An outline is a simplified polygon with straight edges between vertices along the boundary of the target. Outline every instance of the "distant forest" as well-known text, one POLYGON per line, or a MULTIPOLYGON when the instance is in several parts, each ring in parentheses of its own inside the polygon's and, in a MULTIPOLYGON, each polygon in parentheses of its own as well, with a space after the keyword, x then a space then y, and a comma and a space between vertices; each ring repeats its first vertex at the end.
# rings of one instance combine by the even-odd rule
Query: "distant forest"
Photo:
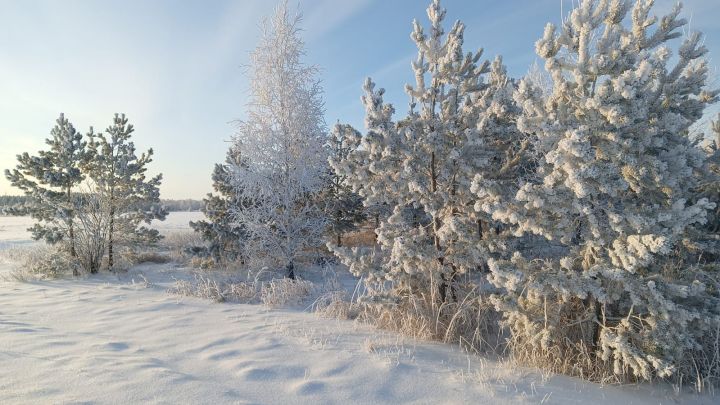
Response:
MULTIPOLYGON (((25 196, 0 196, 0 215, 25 215, 24 207, 29 198, 25 196)), ((190 211, 199 211, 203 206, 202 200, 184 199, 173 200, 171 199, 163 199, 161 201, 163 205, 169 212, 190 211)))

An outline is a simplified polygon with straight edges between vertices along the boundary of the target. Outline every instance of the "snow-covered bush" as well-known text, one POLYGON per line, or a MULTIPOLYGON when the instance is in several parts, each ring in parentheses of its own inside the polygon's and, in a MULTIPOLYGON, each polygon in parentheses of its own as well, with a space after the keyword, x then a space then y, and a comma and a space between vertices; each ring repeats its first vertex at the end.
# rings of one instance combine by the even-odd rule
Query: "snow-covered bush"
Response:
POLYGON ((271 20, 265 22, 260 43, 252 55, 251 80, 251 93, 247 118, 240 122, 234 145, 246 159, 242 164, 232 164, 233 181, 238 192, 239 204, 233 206, 231 210, 237 225, 243 227, 248 236, 246 246, 247 255, 257 267, 283 268, 289 278, 295 278, 295 269, 299 259, 312 249, 322 245, 326 221, 322 208, 314 197, 324 186, 322 178, 327 169, 326 136, 321 86, 316 78, 317 68, 303 64, 303 42, 299 35, 300 16, 292 17, 286 3, 281 3, 271 20))
POLYGON ((46 250, 37 251, 28 256, 27 260, 23 264, 23 268, 27 269, 32 274, 37 278, 46 279, 58 278, 70 274, 78 274, 82 267, 77 258, 73 258, 66 251, 59 251, 53 248, 49 248, 46 250))
POLYGON ((72 274, 78 274, 82 269, 81 265, 76 258, 71 257, 68 251, 57 246, 47 245, 34 245, 30 246, 20 246, 3 250, 0 253, 0 259, 4 259, 11 264, 12 270, 5 276, 10 280, 23 282, 32 281, 40 279, 51 279, 58 278, 72 274))
POLYGON ((99 193, 95 193, 84 188, 80 189, 86 192, 81 193, 79 208, 77 209, 76 216, 77 225, 75 233, 75 245, 77 253, 77 260, 88 273, 97 273, 103 264, 103 259, 108 248, 111 219, 109 201, 106 195, 99 193))
POLYGON ((517 127, 537 137, 534 144, 539 157, 536 177, 523 184, 511 200, 497 191, 479 186, 477 208, 509 226, 516 235, 535 234, 564 247, 561 254, 543 256, 516 252, 510 261, 491 261, 491 281, 506 292, 493 298, 512 332, 515 357, 528 360, 543 352, 549 362, 585 351, 595 356, 590 368, 559 371, 591 376, 606 370, 622 378, 645 379, 678 375, 708 376, 718 372, 692 365, 720 325, 720 305, 716 263, 705 264, 684 261, 684 244, 692 241, 694 225, 705 223, 714 204, 705 198, 692 199, 708 157, 688 136, 688 128, 702 117, 704 106, 716 100, 717 91, 706 88, 708 68, 702 57, 706 52, 698 33, 690 33, 682 42, 674 58, 667 42, 680 36, 685 20, 679 19, 680 5, 659 21, 650 15, 652 1, 603 1, 583 0, 559 29, 549 23, 535 47, 553 81, 551 94, 546 97, 528 79, 520 83, 515 99, 524 110, 517 127))

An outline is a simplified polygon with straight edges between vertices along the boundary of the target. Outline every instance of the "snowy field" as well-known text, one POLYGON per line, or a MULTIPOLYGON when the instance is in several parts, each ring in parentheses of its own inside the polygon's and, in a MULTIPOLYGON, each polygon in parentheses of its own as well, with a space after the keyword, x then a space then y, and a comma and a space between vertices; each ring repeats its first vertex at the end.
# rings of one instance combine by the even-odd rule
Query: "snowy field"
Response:
MULTIPOLYGON (((176 278, 186 277, 189 271, 170 264, 137 266, 121 277, 104 274, 91 278, 21 283, 0 280, 0 404, 90 403, 285 404, 385 403, 450 404, 473 403, 581 403, 636 404, 717 403, 717 397, 677 396, 670 387, 648 386, 603 387, 564 376, 549 376, 465 354, 454 347, 434 343, 418 342, 351 322, 322 319, 300 308, 270 309, 261 305, 219 304, 195 298, 180 298, 165 292, 176 278)), ((0 248, 28 244, 28 219, 0 217, 0 248)), ((187 221, 199 218, 197 213, 174 213, 158 228, 167 233, 187 229, 187 221)))
POLYGON ((30 243, 36 243, 30 239, 30 233, 26 231, 28 227, 32 226, 32 222, 31 218, 27 217, 0 216, 0 249, 5 249, 11 246, 17 246, 30 243))

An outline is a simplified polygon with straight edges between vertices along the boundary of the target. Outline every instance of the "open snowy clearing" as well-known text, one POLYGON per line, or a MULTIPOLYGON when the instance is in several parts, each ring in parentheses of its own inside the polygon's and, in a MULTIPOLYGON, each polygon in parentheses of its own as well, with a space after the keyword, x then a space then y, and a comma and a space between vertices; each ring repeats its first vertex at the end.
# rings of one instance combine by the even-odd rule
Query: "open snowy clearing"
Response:
MULTIPOLYGON (((562 376, 547 377, 538 372, 513 368, 508 365, 466 354, 455 347, 436 343, 418 342, 352 322, 323 319, 300 309, 270 309, 261 305, 221 304, 166 293, 176 278, 190 278, 191 272, 171 264, 138 266, 120 277, 107 274, 83 279, 29 282, 0 281, 0 403, 251 403, 255 404, 292 403, 585 403, 649 404, 666 403, 716 403, 717 398, 687 394, 677 397, 670 387, 642 386, 605 387, 562 376)), ((22 218, 1 218, 7 247, 26 243, 22 218)), ((162 232, 182 229, 182 223, 195 214, 172 214, 162 232)), ((1 263, 0 268, 9 271, 9 263, 1 263)))

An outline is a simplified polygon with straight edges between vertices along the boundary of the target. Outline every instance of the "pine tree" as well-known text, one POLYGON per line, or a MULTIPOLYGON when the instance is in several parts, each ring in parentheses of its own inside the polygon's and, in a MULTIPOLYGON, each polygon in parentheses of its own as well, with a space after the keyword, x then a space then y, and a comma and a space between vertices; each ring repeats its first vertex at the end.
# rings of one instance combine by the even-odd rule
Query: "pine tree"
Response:
MULTIPOLYGON (((329 169, 328 184, 319 198, 325 206, 325 211, 329 221, 329 231, 332 238, 331 242, 337 247, 341 247, 343 235, 356 229, 359 223, 365 220, 366 216, 361 196, 351 190, 353 189, 345 183, 346 176, 329 169)), ((360 138, 360 133, 351 126, 337 123, 332 131, 328 145, 330 162, 341 162, 347 158, 349 154, 356 145, 351 143, 360 138)))
POLYGON ((147 179, 147 165, 152 162, 153 149, 139 155, 131 138, 134 128, 128 121, 124 114, 115 114, 112 125, 107 128, 105 134, 89 132, 88 151, 91 157, 85 166, 88 177, 92 180, 94 188, 93 192, 98 194, 107 207, 108 224, 107 235, 107 248, 108 266, 112 271, 114 264, 115 249, 118 244, 153 243, 160 239, 159 231, 140 224, 144 223, 148 225, 155 219, 164 220, 168 212, 161 206, 159 187, 162 180, 162 174, 147 179))
POLYGON ((316 77, 318 68, 303 64, 304 45, 299 35, 300 16, 291 17, 286 3, 282 3, 277 9, 273 18, 265 22, 260 43, 252 55, 251 97, 247 119, 241 122, 235 140, 235 145, 247 159, 246 165, 233 165, 233 180, 240 193, 240 200, 254 203, 234 207, 233 214, 238 224, 248 231, 248 256, 271 266, 283 266, 289 278, 294 279, 297 260, 310 249, 321 246, 326 219, 315 197, 323 188, 322 178, 327 169, 326 132, 323 115, 322 89, 316 77))
MULTIPOLYGON (((685 20, 678 18, 680 6, 659 21, 650 15, 652 1, 638 0, 633 8, 629 2, 583 0, 558 32, 550 23, 535 47, 552 79, 552 93, 546 98, 526 79, 520 85, 515 99, 524 110, 517 127, 536 138, 534 145, 539 157, 536 178, 521 185, 514 199, 484 190, 478 208, 511 227, 516 234, 533 233, 563 246, 560 254, 543 256, 515 253, 511 261, 491 261, 491 281, 506 292, 493 300, 513 333, 515 355, 553 353, 557 356, 574 356, 582 349, 598 355, 595 367, 611 366, 616 375, 643 378, 690 372, 689 359, 705 347, 708 338, 720 325, 720 304, 716 282, 699 264, 677 261, 694 226, 705 223, 714 204, 704 198, 692 200, 707 155, 689 139, 688 128, 702 117, 704 106, 716 100, 717 92, 706 89, 708 66, 702 58, 706 51, 697 32, 685 37, 674 62, 666 42, 679 36, 685 20), (629 26, 622 24, 632 8, 629 26)), ((594 372, 579 366, 572 372, 594 372)))
POLYGON ((714 137, 713 141, 708 146, 709 160, 709 169, 707 178, 704 183, 702 189, 702 195, 716 204, 715 208, 708 222, 707 227, 711 232, 716 234, 720 233, 720 114, 718 114, 716 120, 712 122, 711 127, 714 137))
POLYGON ((333 166, 364 199, 367 207, 387 205, 393 210, 377 230, 381 252, 374 252, 372 261, 362 257, 360 250, 335 250, 351 270, 382 287, 392 282, 391 290, 376 294, 376 299, 397 302, 399 297, 424 296, 439 304, 456 299, 460 276, 475 270, 482 261, 503 249, 501 240, 490 233, 495 227, 490 217, 473 209, 476 197, 471 187, 477 173, 483 173, 487 181, 496 181, 499 188, 506 178, 514 178, 527 144, 515 128, 514 117, 519 111, 512 101, 513 83, 507 76, 500 57, 494 63, 480 62, 482 51, 464 54, 462 49, 465 26, 457 21, 445 36, 442 24, 445 14, 438 1, 433 1, 427 11, 431 24, 429 36, 415 21, 412 36, 418 49, 418 57, 412 64, 416 80, 415 86, 407 85, 406 90, 411 99, 409 115, 398 121, 393 121, 394 108, 383 101, 384 89, 375 90, 375 85, 369 78, 364 86, 367 135, 355 141, 359 146, 352 151, 345 162, 333 162, 333 166))
POLYGON ((201 236, 208 244, 208 252, 217 263, 227 260, 236 260, 243 257, 244 240, 247 236, 242 226, 236 225, 231 209, 240 207, 239 193, 232 180, 232 167, 239 167, 244 165, 240 152, 237 148, 231 147, 228 151, 224 163, 215 165, 212 175, 213 187, 217 194, 209 193, 203 201, 202 211, 206 219, 190 223, 191 228, 201 236))
POLYGON ((18 164, 14 170, 5 170, 5 175, 12 185, 22 190, 30 198, 26 206, 27 211, 37 222, 30 230, 35 240, 45 240, 48 244, 65 243, 72 258, 77 256, 75 241, 75 222, 78 200, 75 194, 77 186, 85 179, 80 167, 87 160, 86 143, 82 139, 82 134, 78 132, 64 115, 60 114, 55 126, 51 131, 51 138, 45 140, 50 149, 39 152, 39 156, 30 156, 27 152, 17 156, 18 164))

